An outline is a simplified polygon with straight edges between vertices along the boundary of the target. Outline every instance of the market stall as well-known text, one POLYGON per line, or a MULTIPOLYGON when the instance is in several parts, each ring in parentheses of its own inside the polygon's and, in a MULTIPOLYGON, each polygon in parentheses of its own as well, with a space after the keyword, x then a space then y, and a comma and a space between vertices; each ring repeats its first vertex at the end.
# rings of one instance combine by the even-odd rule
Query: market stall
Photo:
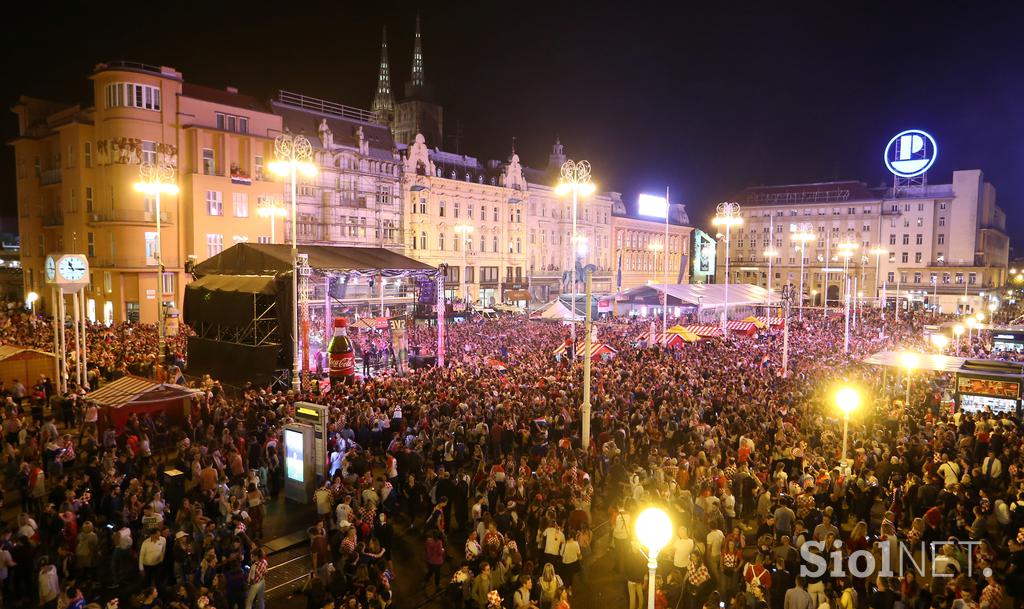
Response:
POLYGON ((55 359, 53 353, 12 345, 1 345, 0 350, 0 380, 10 383, 17 379, 27 386, 31 386, 41 374, 52 378, 55 373, 55 359))
POLYGON ((686 330, 702 339, 717 337, 722 336, 722 331, 719 326, 705 325, 692 325, 684 327, 686 330))
MULTIPOLYGON (((617 350, 610 346, 603 343, 595 342, 591 344, 590 355, 592 361, 610 360, 617 354, 617 350)), ((553 354, 556 358, 560 358, 566 355, 571 343, 567 340, 554 350, 553 354)), ((576 352, 579 357, 585 352, 585 343, 581 341, 577 344, 576 352)))
POLYGON ((108 383, 84 396, 84 401, 96 404, 100 410, 99 425, 101 429, 112 426, 119 430, 123 429, 126 422, 133 413, 141 417, 148 415, 155 417, 159 415, 165 415, 171 425, 179 425, 183 423, 191 405, 193 396, 202 392, 176 384, 159 383, 143 377, 127 375, 108 383))

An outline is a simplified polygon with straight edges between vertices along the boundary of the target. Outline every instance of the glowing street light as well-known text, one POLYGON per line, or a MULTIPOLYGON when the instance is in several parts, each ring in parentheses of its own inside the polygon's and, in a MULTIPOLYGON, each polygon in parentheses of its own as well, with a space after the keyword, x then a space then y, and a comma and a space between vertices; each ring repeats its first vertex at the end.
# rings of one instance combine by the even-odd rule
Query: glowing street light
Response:
POLYGON ((847 385, 840 388, 835 395, 835 402, 843 414, 842 464, 846 468, 847 460, 848 432, 849 414, 860 406, 861 399, 861 395, 854 387, 847 385))
MULTIPOLYGON (((588 160, 582 160, 577 162, 570 159, 563 163, 560 170, 561 179, 554 189, 557 196, 564 196, 571 193, 572 197, 572 207, 571 212, 572 226, 570 246, 572 250, 572 259, 570 264, 573 323, 571 327, 571 339, 574 351, 576 343, 576 321, 577 307, 576 296, 577 284, 576 263, 578 255, 577 248, 577 210, 579 197, 592 195, 596 190, 596 186, 591 180, 591 166, 588 160)), ((589 447, 589 420, 583 439, 584 448, 589 447)))
POLYGON ((952 329, 953 333, 956 338, 957 348, 957 355, 959 355, 962 334, 964 333, 965 329, 964 325, 960 324, 955 324, 952 329))
MULTIPOLYGON (((572 206, 571 210, 572 228, 570 245, 572 261, 570 265, 572 306, 571 343, 574 355, 576 350, 577 284, 576 263, 578 259, 577 210, 579 197, 585 197, 591 195, 597 190, 591 179, 591 164, 586 160, 574 161, 570 159, 563 163, 560 169, 560 180, 555 189, 556 196, 564 196, 571 193, 572 197, 572 206)), ((584 450, 589 449, 590 437, 590 415, 591 407, 588 398, 584 403, 582 409, 582 446, 584 450)), ((590 307, 591 303, 587 302, 585 306, 590 307)), ((589 358, 589 353, 583 356, 589 358)))
POLYGON ((728 298, 730 278, 729 276, 730 254, 730 240, 732 227, 742 225, 743 220, 740 214, 740 207, 739 203, 731 202, 723 202, 717 206, 715 218, 713 220, 713 224, 718 227, 725 227, 725 235, 726 253, 725 260, 726 264, 725 275, 724 306, 721 316, 721 327, 724 334, 728 334, 726 323, 728 315, 728 298))
POLYGON ((919 358, 917 354, 912 352, 903 352, 900 357, 901 365, 907 370, 907 378, 905 400, 904 408, 909 407, 910 393, 911 373, 919 365, 919 358))
POLYGON ((655 584, 658 555, 670 540, 673 530, 673 525, 667 514, 662 509, 655 507, 648 507, 638 515, 635 526, 636 536, 641 545, 647 549, 648 569, 649 573, 648 598, 648 609, 655 609, 655 584))
POLYGON ((26 306, 29 307, 30 311, 34 314, 34 304, 38 301, 39 297, 38 293, 31 291, 26 295, 25 302, 26 306))
POLYGON ((300 389, 300 371, 298 303, 297 199, 297 185, 298 175, 311 178, 317 175, 317 168, 313 161, 312 146, 306 137, 286 132, 276 137, 274 143, 275 159, 268 164, 269 169, 278 176, 290 178, 291 212, 292 301, 293 309, 292 313, 293 369, 292 387, 297 393, 300 389))
POLYGON ((275 218, 280 217, 284 217, 287 213, 284 207, 276 201, 272 199, 264 199, 259 202, 257 210, 257 214, 261 217, 270 219, 270 230, 271 234, 270 243, 272 244, 276 242, 275 218))
POLYGON ((932 334, 930 338, 931 342, 936 348, 938 352, 942 353, 948 345, 950 341, 949 337, 943 334, 932 334))
MULTIPOLYGON (((816 235, 810 231, 808 225, 802 225, 800 231, 791 234, 791 241, 797 244, 797 248, 800 252, 800 277, 799 300, 799 318, 802 322, 803 305, 804 301, 804 279, 805 277, 804 268, 806 253, 806 244, 811 241, 818 239, 816 235)), ((816 290, 811 293, 816 296, 816 290)))
POLYGON ((460 275, 462 279, 464 298, 467 304, 470 301, 466 273, 468 266, 468 252, 472 239, 470 236, 474 231, 474 226, 467 224, 459 224, 454 227, 454 231, 459 235, 462 241, 462 245, 464 256, 464 264, 463 269, 460 275))
POLYGON ((767 283, 768 297, 768 307, 771 308, 772 296, 772 286, 773 274, 772 267, 774 258, 779 256, 779 252, 774 249, 770 248, 763 251, 763 255, 768 261, 768 279, 767 283))
POLYGON ((168 164, 143 163, 139 169, 139 181, 133 184, 135 190, 154 198, 155 205, 156 240, 153 255, 157 262, 158 270, 157 292, 158 342, 158 366, 163 366, 166 355, 166 339, 163 297, 164 266, 162 258, 161 213, 161 194, 176 195, 179 191, 176 181, 175 166, 168 164))

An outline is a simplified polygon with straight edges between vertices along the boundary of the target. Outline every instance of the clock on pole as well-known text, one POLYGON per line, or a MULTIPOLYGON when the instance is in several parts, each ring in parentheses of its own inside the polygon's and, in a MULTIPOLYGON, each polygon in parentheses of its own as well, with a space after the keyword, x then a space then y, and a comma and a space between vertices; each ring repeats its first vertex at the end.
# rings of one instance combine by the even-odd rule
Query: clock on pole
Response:
POLYGON ((56 275, 53 280, 54 284, 67 291, 71 291, 83 288, 89 285, 89 259, 81 254, 66 254, 56 259, 55 263, 56 267, 56 275))

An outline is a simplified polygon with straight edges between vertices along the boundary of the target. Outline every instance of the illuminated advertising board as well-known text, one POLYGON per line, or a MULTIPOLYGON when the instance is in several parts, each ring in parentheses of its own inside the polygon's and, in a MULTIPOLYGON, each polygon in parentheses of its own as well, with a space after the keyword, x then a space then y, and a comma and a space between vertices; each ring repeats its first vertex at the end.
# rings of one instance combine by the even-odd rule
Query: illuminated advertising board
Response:
POLYGON ((666 197, 644 194, 640 194, 638 198, 638 215, 652 218, 667 219, 668 215, 668 205, 666 197))
POLYGON ((305 465, 304 462, 304 438, 302 433, 296 430, 286 429, 284 433, 285 451, 286 477, 297 482, 304 482, 305 465))
POLYGON ((911 129, 899 133, 890 140, 885 149, 884 159, 887 169, 896 176, 902 178, 912 178, 924 174, 935 162, 938 154, 936 142, 930 134, 921 130, 911 129))

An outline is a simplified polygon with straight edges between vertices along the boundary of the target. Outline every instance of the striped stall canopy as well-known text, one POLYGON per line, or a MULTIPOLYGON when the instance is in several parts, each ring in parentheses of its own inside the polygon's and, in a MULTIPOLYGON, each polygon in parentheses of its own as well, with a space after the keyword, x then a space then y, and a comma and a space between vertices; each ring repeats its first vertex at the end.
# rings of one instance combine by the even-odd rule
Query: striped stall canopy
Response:
POLYGON ((747 321, 733 320, 728 320, 726 323, 726 328, 730 331, 748 334, 749 335, 756 333, 757 327, 755 323, 747 321))
MULTIPOLYGON (((596 342, 591 344, 590 357, 594 357, 608 353, 613 355, 617 353, 617 350, 608 345, 603 343, 596 342)), ((564 342, 554 350, 553 355, 563 355, 568 349, 568 345, 564 342)), ((585 342, 579 342, 576 349, 577 354, 582 355, 585 350, 585 342)))
POLYGON ((785 319, 782 317, 777 317, 757 316, 752 318, 748 318, 745 320, 752 321, 756 320, 759 322, 766 325, 768 327, 782 327, 785 323, 785 319))
POLYGON ((93 402, 100 406, 120 406, 138 400, 146 395, 146 401, 174 398, 199 393, 201 391, 173 384, 161 384, 146 378, 131 375, 127 375, 84 395, 84 401, 93 402))
POLYGON ((667 332, 665 333, 658 333, 656 336, 657 343, 669 347, 680 347, 689 342, 696 342, 701 339, 698 335, 690 333, 683 334, 677 333, 667 332))
POLYGON ((722 334, 721 327, 709 325, 691 325, 684 328, 702 338, 721 336, 722 334))

